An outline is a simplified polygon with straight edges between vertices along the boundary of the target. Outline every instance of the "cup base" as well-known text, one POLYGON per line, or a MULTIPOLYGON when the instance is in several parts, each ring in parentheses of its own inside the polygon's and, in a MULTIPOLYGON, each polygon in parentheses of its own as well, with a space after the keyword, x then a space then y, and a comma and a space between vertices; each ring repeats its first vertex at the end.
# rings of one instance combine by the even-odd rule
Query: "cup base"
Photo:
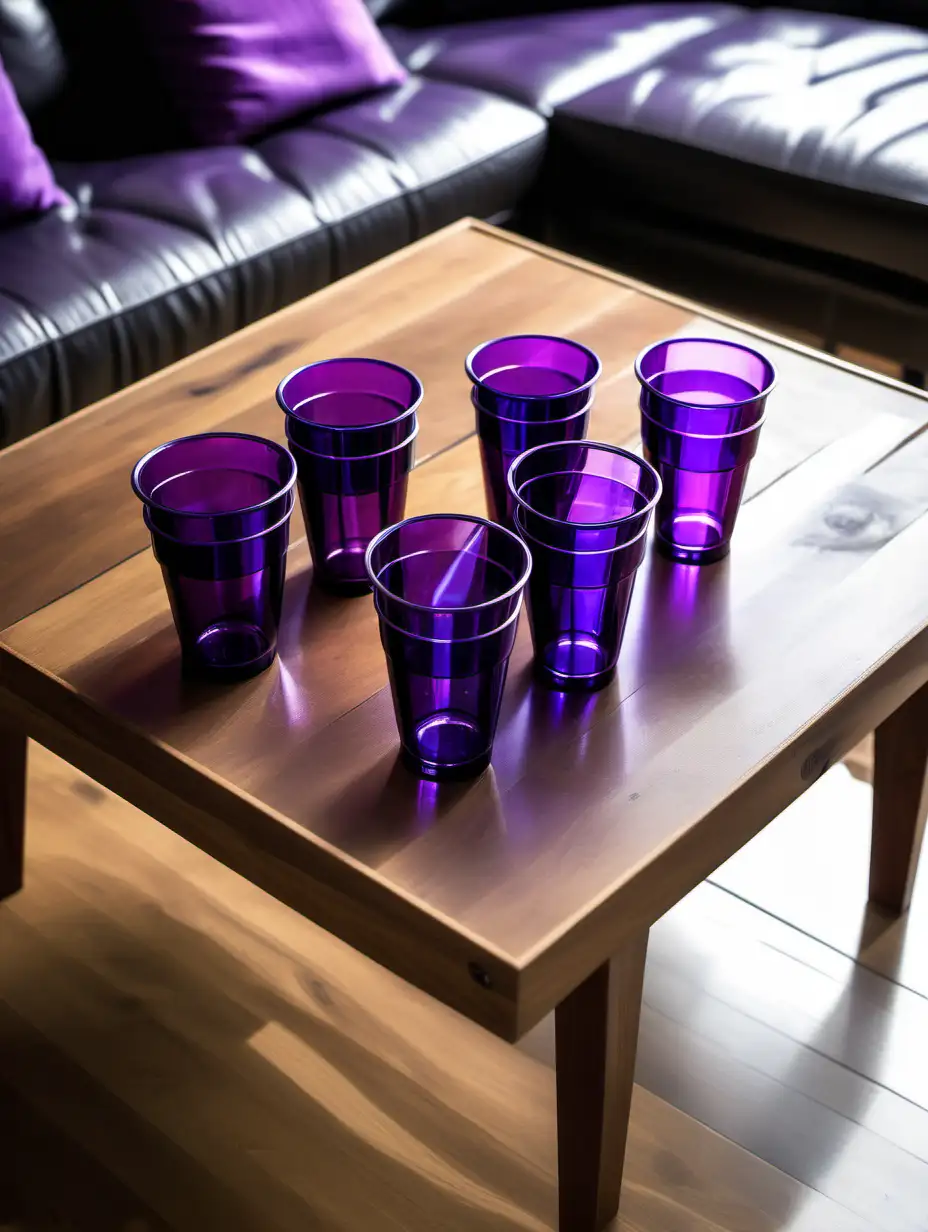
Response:
POLYGON ((575 632, 561 636, 545 646, 535 662, 535 676, 549 688, 561 691, 592 692, 605 687, 616 675, 616 662, 610 663, 608 654, 595 638, 588 634, 575 632))
POLYGON ((371 593, 373 588, 368 578, 365 566, 365 555, 367 543, 354 543, 340 547, 330 553, 321 567, 316 567, 314 571, 317 584, 330 593, 344 597, 353 597, 371 593))
POLYGON ((659 535, 655 535, 655 546, 660 554, 674 561, 693 565, 710 564, 725 558, 730 553, 730 542, 726 541, 709 547, 701 548, 679 545, 666 540, 659 535))
POLYGON ((407 768, 417 777, 439 782, 467 781, 476 778, 489 767, 492 753, 488 752, 466 763, 451 765, 440 764, 427 761, 403 748, 402 759, 407 768))
POLYGON ((272 664, 276 656, 276 647, 270 643, 264 631, 255 625, 237 621, 222 621, 211 626, 202 633, 196 642, 195 652, 184 656, 182 666, 185 675, 195 678, 220 683, 240 681, 260 674, 272 664))
POLYGON ((584 676, 570 676, 541 664, 536 664, 534 673, 537 680, 551 690, 562 692, 596 692, 606 687, 615 678, 617 670, 616 665, 595 674, 584 676))
POLYGON ((438 781, 450 781, 474 778, 490 764, 491 751, 486 749, 486 735, 470 716, 452 711, 443 711, 431 715, 418 724, 415 731, 416 752, 403 748, 405 763, 419 776, 438 781))

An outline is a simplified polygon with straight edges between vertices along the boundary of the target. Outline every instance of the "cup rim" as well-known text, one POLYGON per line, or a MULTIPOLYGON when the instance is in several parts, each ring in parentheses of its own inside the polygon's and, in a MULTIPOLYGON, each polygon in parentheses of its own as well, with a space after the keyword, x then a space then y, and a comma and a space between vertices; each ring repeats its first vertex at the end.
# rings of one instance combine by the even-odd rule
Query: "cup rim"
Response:
POLYGON ((290 450, 274 441, 256 434, 219 431, 189 434, 163 443, 145 453, 134 466, 131 473, 131 487, 144 506, 175 517, 213 519, 250 514, 268 507, 293 488, 297 478, 296 462, 290 450), (290 460, 290 476, 271 496, 255 504, 214 512, 197 510, 185 511, 168 506, 143 494, 140 483, 140 475, 145 465, 158 454, 172 447, 194 441, 208 439, 231 439, 246 440, 268 446, 290 460))
POLYGON ((508 469, 506 479, 507 487, 517 506, 521 506, 534 516, 558 526, 574 526, 580 529, 594 530, 620 526, 625 522, 644 516, 646 527, 662 494, 663 484, 659 473, 647 460, 625 448, 598 441, 584 439, 576 441, 566 441, 546 442, 524 451, 513 460, 508 469), (614 518, 596 522, 570 523, 543 513, 535 509, 518 494, 513 481, 513 471, 518 464, 528 456, 543 450, 562 448, 569 445, 593 447, 634 461, 645 471, 651 473, 656 483, 656 492, 643 508, 619 518, 614 518))
POLYGON ((567 415, 557 417, 550 419, 514 419, 510 417, 501 415, 478 404, 476 400, 477 390, 472 390, 471 397, 472 403, 478 416, 482 414, 502 423, 518 425, 526 425, 530 427, 552 423, 567 423, 589 412, 594 400, 595 390, 590 389, 588 397, 583 406, 567 415))
MULTIPOLYGON (((467 637, 444 638, 434 637, 402 628, 382 612, 375 593, 374 604, 377 619, 387 625, 401 636, 432 644, 449 645, 465 645, 494 636, 502 632, 519 619, 524 601, 524 597, 520 597, 514 611, 501 623, 490 630, 467 637)), ((468 611, 473 609, 448 609, 453 612, 468 611)), ((430 611, 442 611, 446 609, 426 609, 430 611)))
POLYGON ((519 534, 529 539, 543 550, 560 553, 565 556, 580 557, 607 556, 626 549, 638 543, 640 539, 647 536, 651 527, 650 519, 640 531, 630 539, 621 544, 616 545, 610 548, 594 549, 577 549, 563 548, 545 543, 523 527, 518 517, 519 509, 514 509, 513 514, 513 521, 519 528, 519 534))
POLYGON ((758 432, 765 422, 767 417, 766 409, 761 417, 749 426, 731 432, 719 433, 704 433, 687 431, 677 428, 671 428, 657 420, 639 407, 641 419, 647 419, 657 430, 674 436, 690 438, 696 440, 719 441, 744 437, 751 433, 758 432))
POLYGON ((143 520, 151 536, 165 539, 184 548, 206 548, 210 550, 248 543, 273 533, 290 520, 296 503, 295 496, 291 496, 287 512, 275 523, 249 535, 238 536, 228 539, 190 540, 181 539, 159 528, 151 525, 148 507, 143 508, 143 520))
POLYGON ((288 442, 295 450, 326 461, 349 464, 369 461, 379 458, 385 457, 411 445, 417 438, 420 429, 420 425, 417 418, 411 432, 404 440, 386 450, 370 453, 349 456, 324 454, 306 447, 297 442, 292 441, 286 426, 285 430, 288 442))
POLYGON ((410 370, 391 361, 377 359, 372 357, 337 356, 312 362, 295 368, 279 381, 275 392, 275 396, 279 409, 286 415, 291 415, 310 426, 337 434, 345 434, 350 435, 356 432, 369 431, 378 428, 388 428, 408 416, 417 412, 423 400, 424 388, 421 380, 410 370), (337 363, 345 362, 374 365, 383 368, 389 368, 410 378, 417 392, 413 403, 400 414, 389 420, 373 423, 337 426, 321 424, 314 420, 304 418, 285 404, 282 392, 287 382, 299 373, 311 368, 315 369, 337 363))
POLYGON ((602 374, 602 362, 599 356, 590 348, 574 339, 561 336, 537 333, 504 335, 484 341, 472 349, 465 359, 465 372, 473 384, 487 390, 496 396, 520 401, 539 402, 571 397, 592 387, 602 374), (565 343, 582 351, 594 361, 594 371, 591 377, 570 389, 558 394, 507 394, 494 388, 474 372, 473 363, 476 356, 487 347, 504 342, 530 340, 565 343))
POLYGON ((523 590, 531 573, 532 565, 531 553, 522 539, 507 528, 477 515, 446 513, 427 513, 404 519, 380 531, 371 541, 365 553, 365 567, 376 593, 381 593, 393 602, 415 611, 459 613, 475 612, 509 600, 523 590), (391 534, 407 524, 439 520, 465 521, 501 533, 517 543, 525 558, 525 566, 518 580, 502 594, 478 603, 455 607, 442 607, 413 603, 393 593, 375 576, 371 564, 371 558, 377 546, 391 534))
POLYGON ((637 380, 654 395, 678 406, 691 407, 695 405, 686 400, 664 393, 653 388, 650 378, 644 377, 641 367, 644 357, 655 348, 677 342, 707 343, 745 351, 759 359, 770 371, 770 379, 765 388, 751 396, 740 400, 713 405, 706 404, 694 409, 717 410, 741 407, 770 395, 778 381, 778 371, 772 360, 755 348, 729 339, 686 335, 682 336, 673 335, 652 343, 642 349, 635 359, 634 369, 637 380))

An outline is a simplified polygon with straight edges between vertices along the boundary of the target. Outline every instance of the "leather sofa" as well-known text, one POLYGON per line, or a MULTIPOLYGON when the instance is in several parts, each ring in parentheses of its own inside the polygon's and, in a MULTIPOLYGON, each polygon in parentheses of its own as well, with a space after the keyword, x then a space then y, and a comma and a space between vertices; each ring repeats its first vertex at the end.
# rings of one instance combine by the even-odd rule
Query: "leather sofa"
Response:
POLYGON ((245 146, 192 149, 159 86, 123 0, 0 0, 0 55, 72 204, 0 232, 0 445, 8 444, 467 213, 538 233, 691 292, 750 307, 765 295, 774 318, 882 349, 912 366, 923 366, 928 250, 920 240, 928 187, 928 0, 881 0, 879 23, 867 18, 871 3, 822 4, 829 14, 722 2, 602 4, 587 8, 542 0, 368 0, 412 76, 403 87, 308 115, 245 146))

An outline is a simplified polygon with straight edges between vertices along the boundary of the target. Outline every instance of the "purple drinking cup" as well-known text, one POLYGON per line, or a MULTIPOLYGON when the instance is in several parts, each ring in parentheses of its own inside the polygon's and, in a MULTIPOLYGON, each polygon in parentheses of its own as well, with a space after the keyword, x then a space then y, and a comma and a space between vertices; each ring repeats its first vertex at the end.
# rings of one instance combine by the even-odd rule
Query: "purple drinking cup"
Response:
POLYGON ((776 371, 772 363, 755 349, 723 339, 685 338, 665 339, 646 348, 636 359, 635 370, 641 387, 640 410, 654 421, 672 430, 717 436, 745 430, 763 418, 768 397, 776 382, 776 371))
POLYGON ((474 387, 476 404, 489 412, 511 420, 564 419, 588 405, 593 388, 601 373, 601 363, 595 353, 580 343, 561 337, 542 335, 514 335, 479 344, 465 360, 466 372, 474 387))
POLYGON ((378 535, 368 548, 367 567, 374 590, 404 761, 415 774, 432 780, 465 779, 478 775, 489 765, 511 650, 515 641, 524 588, 531 569, 531 559, 523 542, 513 533, 483 519, 461 515, 430 515, 404 521, 378 535))
POLYGON ((603 687, 614 677, 637 568, 643 559, 649 522, 662 493, 659 475, 647 462, 625 449, 597 442, 586 441, 550 444, 531 450, 513 463, 508 480, 514 508, 514 525, 531 550, 533 569, 528 590, 528 605, 537 676, 548 686, 560 690, 592 691, 603 687))
POLYGON ((290 437, 291 416, 287 418, 287 430, 298 470, 300 495, 313 563, 315 581, 331 592, 347 596, 369 593, 371 588, 365 565, 365 554, 371 541, 377 533, 401 519, 405 509, 409 473, 413 469, 418 426, 414 416, 410 434, 400 445, 385 451, 364 457, 334 457, 318 454, 300 447, 290 437))
POLYGON ((510 526, 512 512, 510 494, 507 485, 507 474, 514 460, 528 450, 543 444, 584 439, 588 430, 592 395, 588 395, 586 403, 563 419, 531 420, 514 420, 505 418, 488 411, 479 404, 475 390, 474 401, 484 489, 488 512, 493 521, 510 526))
POLYGON ((663 491, 657 510, 655 540, 658 550, 673 560, 690 564, 708 564, 723 558, 728 553, 752 458, 757 451, 763 418, 739 432, 716 436, 670 430, 642 413, 641 418, 644 455, 661 476, 663 491))
POLYGON ((133 469, 132 486, 144 505, 144 519, 150 532, 154 553, 161 567, 181 647, 183 672, 216 681, 244 679, 268 668, 275 658, 297 465, 286 449, 261 437, 215 433, 179 439, 147 453, 133 469))
POLYGON ((276 392, 277 403, 287 416, 287 432, 292 443, 317 454, 333 457, 368 457, 398 447, 411 435, 423 394, 422 384, 415 375, 396 364, 369 358, 340 358, 321 361, 297 369, 281 381, 276 392))
POLYGON ((512 521, 505 475, 515 457, 533 446, 550 441, 582 438, 586 434, 595 385, 601 373, 601 361, 588 347, 569 339, 544 335, 517 335, 499 338, 479 345, 467 358, 464 366, 473 385, 472 398, 475 410, 487 507, 491 518, 507 526, 512 521))
POLYGON ((184 437, 165 443, 145 454, 132 470, 131 485, 147 511, 149 526, 181 541, 206 543, 247 538, 279 523, 290 505, 297 472, 291 455, 284 447, 264 438, 247 434, 215 432, 184 437))
POLYGON ((635 539, 647 527, 661 494, 660 476, 636 454, 616 446, 584 440, 555 442, 530 449, 514 461, 506 477, 512 506, 521 508, 521 525, 536 541, 571 552, 607 551, 635 539))

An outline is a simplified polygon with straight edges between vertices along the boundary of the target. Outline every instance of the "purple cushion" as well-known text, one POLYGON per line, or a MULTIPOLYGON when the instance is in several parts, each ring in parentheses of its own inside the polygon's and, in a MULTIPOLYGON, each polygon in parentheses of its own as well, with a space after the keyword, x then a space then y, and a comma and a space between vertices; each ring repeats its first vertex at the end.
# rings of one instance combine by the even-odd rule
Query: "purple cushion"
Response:
POLYGON ((196 138, 206 144, 234 143, 308 109, 339 98, 403 82, 406 73, 383 38, 362 0, 136 0, 170 89, 196 138))
POLYGON ((49 165, 44 155, 34 142, 29 124, 21 108, 9 78, 0 61, 0 223, 8 222, 20 215, 42 211, 67 202, 68 198, 56 185, 49 165))

